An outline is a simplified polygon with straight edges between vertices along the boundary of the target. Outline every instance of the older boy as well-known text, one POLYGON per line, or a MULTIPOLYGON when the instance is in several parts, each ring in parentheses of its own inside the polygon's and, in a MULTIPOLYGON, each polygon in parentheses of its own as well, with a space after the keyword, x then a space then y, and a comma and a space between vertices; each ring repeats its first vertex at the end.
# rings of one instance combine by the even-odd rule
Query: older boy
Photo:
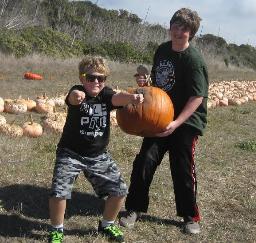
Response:
POLYGON ((109 141, 110 131, 110 111, 118 106, 123 106, 129 103, 137 104, 143 102, 143 96, 140 94, 116 93, 110 88, 105 85, 109 70, 105 60, 99 57, 87 57, 80 62, 79 67, 79 77, 82 85, 76 85, 72 87, 67 96, 66 101, 68 108, 68 113, 62 136, 58 144, 58 148, 56 154, 56 162, 53 176, 51 197, 49 201, 49 205, 52 228, 49 237, 49 242, 59 243, 63 241, 63 225, 66 206, 66 199, 70 199, 73 184, 78 174, 83 171, 86 177, 99 197, 107 197, 103 214, 103 219, 99 222, 98 231, 113 241, 123 242, 123 233, 114 223, 127 193, 127 187, 121 176, 116 164, 106 150, 109 141))
POLYGON ((165 153, 169 152, 170 165, 174 188, 177 215, 183 218, 184 222, 184 232, 192 234, 196 234, 200 232, 200 216, 196 200, 197 185, 195 163, 194 159, 195 151, 195 146, 197 141, 198 135, 202 135, 206 124, 208 85, 208 75, 206 66, 200 54, 190 43, 197 31, 199 27, 201 19, 196 12, 186 8, 182 8, 175 13, 170 21, 170 32, 171 40, 159 46, 154 57, 151 75, 152 79, 152 85, 160 88, 167 92, 173 102, 175 113, 174 121, 169 124, 164 132, 151 138, 144 138, 139 154, 135 158, 128 195, 126 201, 127 216, 120 219, 120 224, 127 227, 133 227, 141 212, 147 212, 149 201, 149 188, 158 165, 160 164, 165 153))

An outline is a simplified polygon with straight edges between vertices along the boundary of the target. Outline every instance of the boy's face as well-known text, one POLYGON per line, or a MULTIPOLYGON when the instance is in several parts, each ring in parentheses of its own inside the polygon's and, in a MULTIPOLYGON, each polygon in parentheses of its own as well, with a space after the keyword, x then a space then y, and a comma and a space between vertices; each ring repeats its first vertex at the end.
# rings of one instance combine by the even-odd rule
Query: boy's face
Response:
POLYGON ((174 22, 171 26, 170 31, 171 39, 173 43, 181 45, 184 44, 184 45, 188 43, 190 36, 190 30, 180 23, 178 22, 174 22))
POLYGON ((94 72, 93 71, 88 73, 84 76, 80 76, 80 80, 88 94, 95 97, 96 96, 98 95, 105 86, 105 82, 107 77, 103 74, 102 73, 94 72))
POLYGON ((147 82, 145 75, 141 75, 138 74, 135 76, 136 80, 136 81, 139 87, 143 87, 144 86, 148 83, 147 82))

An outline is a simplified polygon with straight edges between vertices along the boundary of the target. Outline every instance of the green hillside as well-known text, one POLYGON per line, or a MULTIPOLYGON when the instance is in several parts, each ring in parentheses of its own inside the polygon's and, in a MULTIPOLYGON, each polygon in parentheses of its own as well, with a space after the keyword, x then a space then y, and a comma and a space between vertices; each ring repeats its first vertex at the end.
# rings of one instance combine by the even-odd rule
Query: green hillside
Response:
MULTIPOLYGON (((63 57, 63 58, 88 54, 96 54, 104 56, 114 60, 125 62, 136 62, 151 63, 153 54, 158 45, 162 42, 168 40, 168 30, 159 25, 152 25, 144 21, 138 16, 125 10, 106 10, 89 1, 47 0, 13 0, 2 2, 2 13, 0 16, 0 51, 5 54, 11 54, 17 57, 21 57, 35 53, 56 57, 63 57)), ((203 54, 217 58, 223 62, 226 66, 233 65, 241 67, 247 67, 256 70, 256 49, 249 45, 241 45, 229 44, 222 38, 209 34, 195 38, 194 44, 199 47, 203 54)))

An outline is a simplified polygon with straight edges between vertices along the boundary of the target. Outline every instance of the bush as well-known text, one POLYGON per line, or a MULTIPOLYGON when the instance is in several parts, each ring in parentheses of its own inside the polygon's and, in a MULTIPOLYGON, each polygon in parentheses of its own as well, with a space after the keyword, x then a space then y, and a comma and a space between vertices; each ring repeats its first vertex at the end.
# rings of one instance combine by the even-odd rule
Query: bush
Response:
POLYGON ((31 53, 33 52, 31 43, 28 43, 23 37, 19 35, 14 31, 12 31, 2 30, 0 33, 0 49, 2 53, 7 54, 13 54, 17 57, 21 57, 31 53))
POLYGON ((144 51, 139 50, 130 44, 129 43, 121 42, 112 43, 110 42, 105 42, 101 43, 92 45, 84 45, 83 54, 99 55, 110 58, 111 60, 123 62, 135 62, 152 63, 153 55, 151 52, 146 50, 144 51))
POLYGON ((82 46, 80 42, 76 41, 72 44, 72 38, 67 34, 55 31, 49 28, 35 27, 30 27, 17 31, 5 30, 0 32, 0 49, 3 53, 8 54, 13 54, 17 57, 20 57, 32 54, 33 53, 40 53, 49 56, 61 57, 76 56, 82 54, 82 46))

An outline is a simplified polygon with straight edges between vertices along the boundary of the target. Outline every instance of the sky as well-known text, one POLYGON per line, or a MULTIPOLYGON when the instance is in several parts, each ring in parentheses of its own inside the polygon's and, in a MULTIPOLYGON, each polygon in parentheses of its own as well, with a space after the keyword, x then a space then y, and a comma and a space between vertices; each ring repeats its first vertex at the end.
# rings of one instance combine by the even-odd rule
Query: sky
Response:
POLYGON ((244 44, 248 44, 256 47, 256 0, 179 0, 92 0, 90 1, 105 9, 114 9, 116 10, 123 9, 135 14, 143 20, 151 24, 159 24, 165 27, 169 28, 169 21, 176 10, 185 7, 196 10, 202 19, 198 34, 211 34, 222 37, 229 43, 233 43, 239 45, 244 44))

